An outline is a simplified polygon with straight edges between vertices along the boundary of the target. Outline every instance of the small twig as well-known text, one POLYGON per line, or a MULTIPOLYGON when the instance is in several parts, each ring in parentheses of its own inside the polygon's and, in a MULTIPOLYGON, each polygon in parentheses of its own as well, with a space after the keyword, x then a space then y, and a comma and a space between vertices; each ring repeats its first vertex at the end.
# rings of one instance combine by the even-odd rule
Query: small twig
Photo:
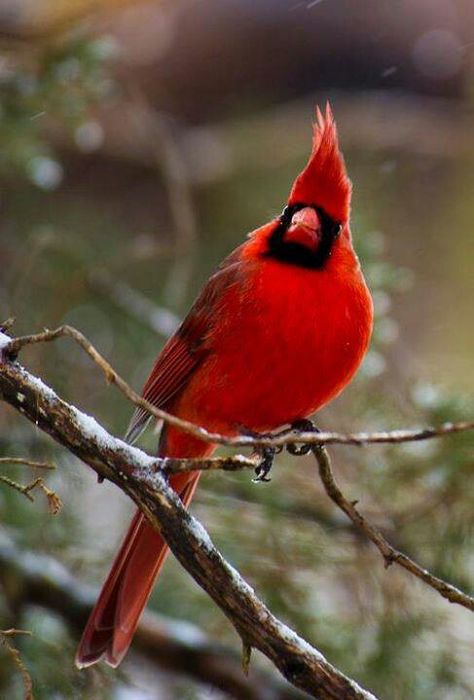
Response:
POLYGON ((57 493, 46 486, 43 479, 39 477, 27 484, 23 485, 3 475, 0 475, 0 482, 4 483, 20 493, 30 500, 32 502, 34 502, 34 497, 31 492, 38 488, 42 490, 46 497, 49 511, 51 515, 57 515, 62 507, 62 503, 57 493))
MULTIPOLYGON (((334 479, 324 444, 351 444, 398 443, 431 438, 474 429, 474 422, 445 423, 437 428, 427 428, 420 430, 401 430, 389 432, 347 434, 294 430, 284 430, 273 436, 228 438, 219 434, 211 433, 200 427, 171 415, 153 406, 136 394, 92 345, 78 330, 68 326, 62 326, 55 330, 14 339, 4 349, 4 355, 15 354, 25 345, 50 341, 62 336, 72 337, 100 367, 109 381, 114 383, 132 402, 159 418, 205 441, 235 446, 273 446, 288 445, 293 454, 304 454, 307 450, 296 445, 310 445, 318 461, 321 477, 329 496, 376 545, 383 555, 387 565, 395 561, 436 590, 444 597, 474 611, 474 599, 420 567, 408 557, 391 546, 376 529, 366 521, 340 491, 334 479)), ((232 470, 254 466, 240 458, 227 458, 222 461, 212 459, 204 461, 202 469, 226 468, 232 470)), ((166 470, 171 473, 200 468, 191 460, 165 460, 166 470)), ((156 460, 154 466, 156 471, 161 468, 160 460, 156 460)))
POLYGON ((99 367, 103 372, 108 382, 115 384, 118 388, 132 403, 148 412, 152 416, 184 431, 205 442, 237 447, 271 447, 284 446, 292 443, 312 445, 343 444, 356 445, 379 444, 394 444, 431 439, 461 432, 474 430, 474 421, 448 422, 436 427, 429 427, 420 429, 354 433, 344 434, 336 432, 301 432, 294 430, 283 431, 274 437, 263 436, 257 437, 246 435, 231 437, 209 431, 195 424, 172 415, 156 407, 144 399, 128 385, 81 332, 71 326, 65 325, 52 331, 46 330, 41 333, 15 338, 3 348, 3 356, 14 358, 22 347, 32 344, 53 341, 61 337, 69 337, 75 340, 99 367))
POLYGON ((19 651, 11 640, 12 637, 20 635, 25 635, 32 636, 30 631, 11 628, 6 630, 0 630, 0 640, 5 647, 12 658, 15 665, 18 669, 22 677, 24 686, 24 700, 34 700, 32 678, 22 659, 19 651))
POLYGON ((57 468, 54 464, 46 462, 40 462, 26 458, 20 457, 0 457, 0 464, 19 464, 27 466, 34 468, 46 470, 54 470, 57 468))
POLYGON ((374 700, 374 696, 330 664, 322 654, 275 617, 233 567, 225 561, 202 526, 185 508, 162 474, 154 470, 156 459, 112 436, 93 419, 59 398, 53 390, 16 363, 3 362, 0 373, 0 398, 11 405, 36 426, 47 433, 94 469, 98 475, 113 482, 131 497, 168 544, 171 550, 186 569, 222 609, 246 644, 260 651, 268 657, 290 683, 320 700, 374 700))
MULTIPOLYGON (((118 374, 107 361, 81 332, 71 326, 63 325, 52 331, 48 330, 41 333, 15 338, 3 349, 3 355, 15 357, 21 348, 28 345, 44 342, 50 342, 62 337, 69 337, 78 343, 105 375, 107 382, 115 384, 119 389, 132 403, 148 412, 155 417, 183 430, 205 441, 213 442, 213 434, 187 421, 182 420, 157 408, 137 394, 118 374)), ((218 435, 217 437, 226 440, 223 436, 218 435)))
POLYGON ((252 456, 248 458, 242 455, 234 455, 236 456, 210 458, 206 459, 184 458, 160 458, 157 462, 160 470, 168 475, 173 474, 191 471, 208 471, 212 470, 235 471, 239 471, 246 468, 254 470, 261 460, 259 455, 252 456))
POLYGON ((9 628, 11 629, 4 630, 0 630, 0 635, 3 637, 11 637, 15 636, 22 635, 32 636, 32 632, 28 630, 23 630, 15 628, 9 628))
POLYGON ((249 675, 249 671, 252 652, 252 646, 244 642, 242 644, 242 655, 241 659, 242 669, 246 677, 249 675))
POLYGON ((319 445, 311 448, 317 460, 320 477, 327 493, 331 499, 370 540, 377 546, 383 557, 387 569, 392 563, 396 563, 440 593, 441 596, 474 612, 474 598, 462 592, 454 586, 435 576, 425 569, 421 567, 410 558, 390 545, 380 532, 360 514, 356 507, 357 500, 352 502, 347 499, 339 488, 332 471, 330 457, 324 446, 319 445))

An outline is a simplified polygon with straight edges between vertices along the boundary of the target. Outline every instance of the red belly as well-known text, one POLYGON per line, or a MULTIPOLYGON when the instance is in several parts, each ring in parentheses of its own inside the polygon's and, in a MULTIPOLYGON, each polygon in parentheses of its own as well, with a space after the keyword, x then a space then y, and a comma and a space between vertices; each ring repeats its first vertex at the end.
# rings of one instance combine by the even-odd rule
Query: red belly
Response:
POLYGON ((237 288, 229 292, 224 300, 220 318, 224 319, 215 329, 209 341, 211 350, 183 391, 167 409, 173 413, 215 431, 232 435, 244 428, 261 432, 275 429, 282 425, 309 415, 336 396, 350 380, 361 363, 369 341, 372 327, 372 307, 369 294, 358 267, 340 277, 325 271, 300 270, 296 276, 294 267, 269 262, 260 267, 245 289, 237 288))

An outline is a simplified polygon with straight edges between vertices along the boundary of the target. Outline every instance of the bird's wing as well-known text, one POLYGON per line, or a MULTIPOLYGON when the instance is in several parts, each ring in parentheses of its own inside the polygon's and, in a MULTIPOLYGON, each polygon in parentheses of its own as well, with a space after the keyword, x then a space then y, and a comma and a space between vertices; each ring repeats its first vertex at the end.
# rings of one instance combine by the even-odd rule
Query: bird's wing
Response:
MULTIPOLYGON (((195 369, 212 349, 209 341, 213 326, 219 322, 219 302, 229 287, 239 283, 239 274, 240 262, 236 250, 221 265, 217 272, 211 277, 196 300, 182 324, 168 341, 159 355, 142 391, 142 396, 158 408, 165 408, 168 402, 181 390, 185 387, 195 369)), ((145 409, 137 408, 132 417, 124 439, 131 443, 135 441, 145 428, 151 417, 145 409)))

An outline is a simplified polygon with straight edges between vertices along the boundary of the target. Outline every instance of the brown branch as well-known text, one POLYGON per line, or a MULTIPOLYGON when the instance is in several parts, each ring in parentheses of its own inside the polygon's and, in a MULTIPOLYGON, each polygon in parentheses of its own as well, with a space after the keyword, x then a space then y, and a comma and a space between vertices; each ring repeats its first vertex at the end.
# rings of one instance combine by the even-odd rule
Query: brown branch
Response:
POLYGON ((186 458, 160 458, 157 462, 161 471, 167 475, 191 471, 208 471, 212 470, 235 471, 239 471, 246 468, 251 469, 255 469, 261 461, 261 456, 257 455, 248 458, 241 455, 234 455, 236 456, 218 457, 204 459, 186 458))
MULTIPOLYGON (((52 515, 56 515, 61 510, 62 504, 60 499, 56 492, 48 488, 44 482, 43 478, 39 477, 24 485, 4 475, 0 475, 0 482, 4 483, 26 497, 32 502, 34 502, 34 497, 31 493, 36 489, 41 489, 47 500, 49 510, 52 515)), ((46 470, 52 470, 56 469, 56 465, 46 462, 41 462, 22 457, 0 457, 0 464, 17 464, 28 466, 32 468, 46 470)))
MULTIPOLYGON (((62 337, 69 337, 78 343, 105 375, 107 382, 114 383, 125 396, 137 406, 144 409, 156 418, 181 429, 205 441, 214 442, 214 435, 194 424, 180 419, 154 406, 140 396, 119 376, 108 362, 96 349, 80 331, 68 325, 63 325, 52 331, 46 330, 41 333, 15 338, 2 348, 4 357, 13 357, 17 355, 20 349, 28 345, 44 342, 50 342, 62 337)), ((225 444, 226 438, 217 434, 216 437, 225 444)))
MULTIPOLYGON (((41 333, 15 338, 0 344, 0 352, 6 357, 15 357, 21 348, 27 345, 52 341, 62 337, 69 337, 79 344, 103 372, 108 382, 115 384, 122 393, 135 405, 145 410, 154 417, 178 428, 204 441, 234 447, 278 447, 293 443, 313 445, 341 444, 352 445, 383 444, 394 444, 425 440, 474 430, 474 421, 448 422, 436 427, 375 432, 343 433, 324 431, 316 433, 309 431, 286 430, 277 435, 256 437, 245 435, 237 437, 230 437, 208 431, 204 428, 182 419, 157 408, 139 395, 128 385, 82 333, 71 326, 64 325, 52 331, 46 330, 41 333)), ((2 338, 8 338, 3 333, 2 338)))
POLYGON ((52 470, 56 469, 56 465, 46 462, 39 462, 28 458, 18 457, 0 457, 0 464, 18 464, 28 466, 34 468, 46 470, 52 470))
POLYGON ((34 700, 33 687, 31 676, 22 659, 19 651, 11 640, 12 637, 20 635, 31 635, 30 631, 12 628, 7 630, 0 630, 0 640, 7 650, 12 659, 14 664, 19 671, 22 677, 24 688, 24 700, 34 700))
MULTIPOLYGON (((252 669, 249 678, 243 676, 240 657, 230 648, 213 641, 197 627, 191 624, 166 618, 148 610, 142 617, 134 637, 133 651, 142 654, 162 668, 179 673, 218 689, 237 700, 302 700, 303 695, 276 675, 260 670, 252 669)), ((79 637, 97 598, 98 590, 80 582, 57 560, 52 557, 21 549, 5 537, 0 541, 0 583, 9 581, 7 599, 13 609, 21 611, 23 605, 38 605, 59 615, 65 620, 74 635, 79 637)))
POLYGON ((41 477, 37 478, 25 485, 23 485, 3 475, 0 475, 0 482, 4 483, 26 497, 32 502, 34 502, 34 497, 31 493, 36 489, 40 489, 46 497, 49 511, 51 515, 57 515, 62 507, 62 503, 57 493, 54 491, 48 488, 41 477))
MULTIPOLYGON (((450 584, 436 577, 415 563, 411 558, 392 547, 378 531, 365 521, 352 504, 347 501, 336 485, 330 467, 329 458, 323 444, 350 444, 397 443, 431 438, 473 429, 474 422, 447 423, 437 428, 427 428, 419 430, 401 430, 389 432, 349 434, 286 430, 269 438, 252 437, 230 438, 209 432, 202 428, 157 409, 135 393, 83 335, 73 327, 63 326, 55 330, 11 340, 4 348, 4 352, 16 354, 23 345, 53 340, 62 336, 72 337, 104 372, 107 379, 115 383, 122 392, 135 404, 145 408, 156 416, 203 439, 228 445, 277 446, 298 443, 311 445, 320 465, 321 478, 329 495, 379 548, 388 564, 395 561, 436 590, 444 597, 474 611, 474 599, 450 584), (328 460, 329 471, 321 471, 321 460, 328 460)), ((153 470, 161 469, 167 475, 184 471, 220 469, 234 471, 244 468, 255 468, 257 462, 255 458, 236 457, 214 458, 205 460, 183 459, 155 459, 153 470)))
POLYGON ((456 603, 474 612, 474 598, 462 592, 454 586, 435 576, 425 569, 421 567, 408 556, 394 548, 373 525, 366 520, 356 508, 357 501, 349 501, 339 488, 332 471, 330 457, 324 446, 313 446, 312 451, 316 458, 322 483, 328 495, 331 499, 370 540, 374 543, 381 553, 384 559, 386 569, 392 564, 396 563, 423 581, 452 603, 456 603))
POLYGON ((154 528, 159 530, 177 559, 224 612, 242 639, 244 648, 256 648, 268 657, 290 683, 320 700, 373 700, 373 696, 330 664, 323 655, 275 617, 233 567, 229 565, 215 547, 201 524, 184 509, 180 500, 169 486, 163 474, 155 471, 156 459, 110 435, 92 418, 60 399, 53 390, 16 363, 6 362, 0 365, 0 397, 23 414, 29 420, 93 468, 100 477, 109 479, 129 495, 146 515, 154 528))

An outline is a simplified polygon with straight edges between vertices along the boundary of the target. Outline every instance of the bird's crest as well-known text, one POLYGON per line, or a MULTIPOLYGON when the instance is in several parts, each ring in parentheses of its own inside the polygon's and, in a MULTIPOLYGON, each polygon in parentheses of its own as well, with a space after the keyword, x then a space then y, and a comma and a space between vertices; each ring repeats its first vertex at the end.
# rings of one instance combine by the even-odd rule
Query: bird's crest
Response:
POLYGON ((288 202, 290 204, 301 203, 318 205, 337 221, 344 222, 349 219, 351 192, 351 183, 347 175, 343 157, 339 149, 337 131, 331 108, 327 102, 324 117, 318 106, 316 110, 316 121, 313 126, 313 143, 311 156, 305 168, 295 180, 288 202))

